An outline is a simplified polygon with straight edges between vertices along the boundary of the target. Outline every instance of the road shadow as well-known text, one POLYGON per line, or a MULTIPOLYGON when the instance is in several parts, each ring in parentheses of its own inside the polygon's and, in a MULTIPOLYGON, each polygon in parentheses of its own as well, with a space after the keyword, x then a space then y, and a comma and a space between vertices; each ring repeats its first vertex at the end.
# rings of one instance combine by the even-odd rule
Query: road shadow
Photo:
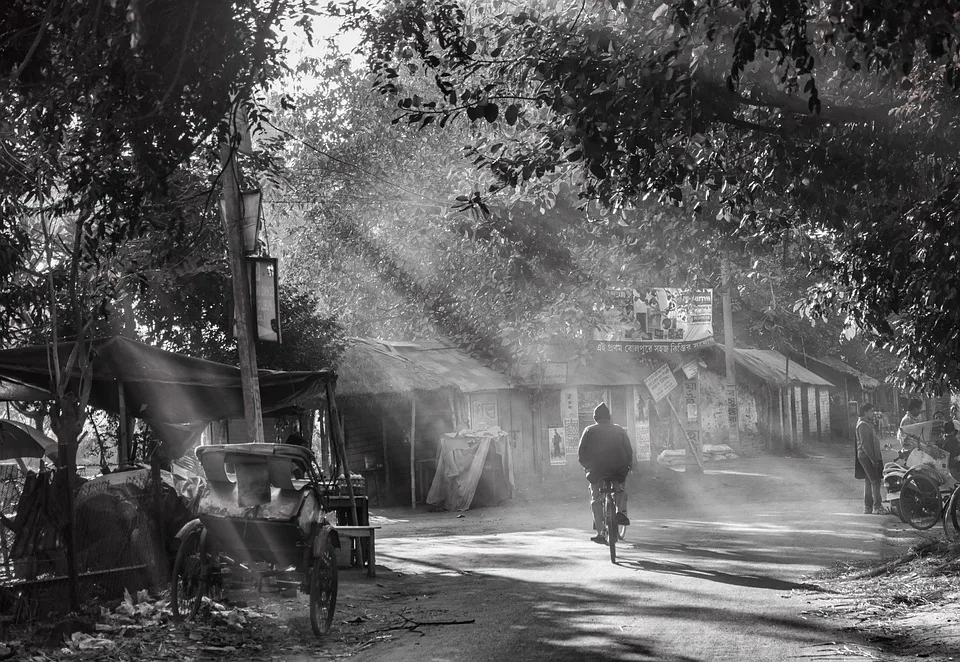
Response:
POLYGON ((788 581, 761 575, 739 574, 729 573, 703 567, 695 567, 687 564, 674 562, 662 562, 646 560, 624 560, 620 558, 616 564, 631 569, 683 576, 745 587, 783 591, 793 590, 824 591, 821 587, 813 584, 788 581))

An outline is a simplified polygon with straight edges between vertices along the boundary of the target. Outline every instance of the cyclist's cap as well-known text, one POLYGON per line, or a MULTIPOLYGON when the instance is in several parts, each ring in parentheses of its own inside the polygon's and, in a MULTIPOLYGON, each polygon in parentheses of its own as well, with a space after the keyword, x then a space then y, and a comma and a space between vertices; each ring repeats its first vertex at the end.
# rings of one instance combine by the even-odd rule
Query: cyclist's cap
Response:
POLYGON ((601 402, 594 410, 594 418, 596 421, 605 420, 610 420, 611 417, 609 409, 605 403, 601 402))

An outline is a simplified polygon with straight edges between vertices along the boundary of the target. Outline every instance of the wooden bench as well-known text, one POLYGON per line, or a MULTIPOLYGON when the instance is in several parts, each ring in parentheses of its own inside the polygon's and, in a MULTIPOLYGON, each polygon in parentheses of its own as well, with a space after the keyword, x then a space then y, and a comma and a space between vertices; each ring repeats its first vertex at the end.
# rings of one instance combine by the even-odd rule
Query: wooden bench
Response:
POLYGON ((375 553, 375 530, 382 528, 379 526, 336 526, 336 530, 340 536, 350 538, 352 548, 354 539, 356 539, 357 545, 357 552, 361 565, 366 561, 367 567, 367 573, 369 577, 375 577, 376 554, 375 553), (364 546, 362 543, 363 539, 368 539, 367 551, 364 555, 364 546))

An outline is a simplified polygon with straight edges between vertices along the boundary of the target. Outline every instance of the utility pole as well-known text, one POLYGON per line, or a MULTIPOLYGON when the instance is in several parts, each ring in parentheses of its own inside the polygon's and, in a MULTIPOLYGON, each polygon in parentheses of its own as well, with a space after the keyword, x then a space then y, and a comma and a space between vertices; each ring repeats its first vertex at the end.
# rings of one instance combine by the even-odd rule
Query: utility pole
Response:
POLYGON ((228 255, 232 280, 236 327, 245 415, 249 442, 263 443, 264 438, 257 362, 252 330, 252 312, 250 284, 244 252, 241 230, 242 204, 236 170, 235 148, 227 143, 221 143, 221 163, 223 171, 222 213, 228 245, 228 255))
POLYGON ((731 282, 730 271, 727 257, 724 253, 721 264, 722 294, 722 307, 725 349, 726 392, 727 397, 729 441, 732 447, 740 453, 739 425, 738 404, 735 368, 735 353, 731 299, 731 282))

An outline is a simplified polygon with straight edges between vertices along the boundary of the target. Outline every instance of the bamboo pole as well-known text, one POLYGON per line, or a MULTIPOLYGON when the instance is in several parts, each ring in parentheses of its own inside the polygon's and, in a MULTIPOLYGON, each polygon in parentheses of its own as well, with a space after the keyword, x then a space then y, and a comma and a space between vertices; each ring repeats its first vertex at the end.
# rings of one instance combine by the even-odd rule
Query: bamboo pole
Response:
POLYGON ((381 417, 381 431, 383 451, 384 485, 384 491, 386 495, 391 495, 390 472, 389 463, 388 444, 385 421, 383 417, 381 417))
POLYGON ((725 350, 725 391, 727 398, 727 422, 729 439, 732 447, 742 452, 740 445, 738 400, 737 391, 735 354, 731 294, 731 276, 727 257, 725 253, 721 263, 722 293, 722 309, 725 350))
POLYGON ((349 470, 343 438, 343 433, 334 395, 333 384, 326 383, 326 393, 331 431, 331 446, 338 459, 345 480, 350 503, 350 510, 354 525, 360 525, 356 503, 356 498, 349 470))
POLYGON ((130 463, 130 438, 129 423, 125 399, 125 394, 123 382, 118 382, 119 425, 118 462, 118 467, 122 467, 130 463))
POLYGON ((411 400, 410 447, 410 472, 411 494, 411 508, 416 509, 417 502, 416 493, 416 463, 415 459, 416 455, 415 450, 416 442, 415 438, 416 416, 416 401, 415 398, 411 400))
POLYGON ((669 397, 666 398, 666 399, 670 409, 673 414, 682 434, 694 457, 700 470, 703 471, 703 465, 697 449, 694 448, 692 443, 686 433, 686 427, 684 423, 669 397))
POLYGON ((227 240, 229 264, 233 291, 235 319, 245 419, 247 426, 247 441, 262 443, 264 439, 257 359, 252 330, 252 308, 249 278, 244 254, 241 225, 242 205, 237 177, 234 147, 225 142, 220 147, 223 176, 222 197, 222 216, 227 240))

